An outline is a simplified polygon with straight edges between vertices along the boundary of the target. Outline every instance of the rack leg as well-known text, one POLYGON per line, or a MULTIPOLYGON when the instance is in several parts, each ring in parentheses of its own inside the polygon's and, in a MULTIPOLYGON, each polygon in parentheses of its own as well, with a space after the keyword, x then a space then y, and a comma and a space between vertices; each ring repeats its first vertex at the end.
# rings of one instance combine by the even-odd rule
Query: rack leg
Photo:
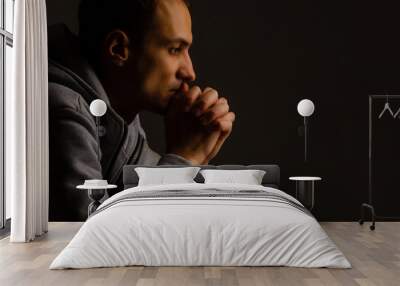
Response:
POLYGON ((364 209, 366 208, 370 210, 371 211, 371 215, 372 225, 370 227, 371 230, 375 230, 375 214, 374 207, 371 205, 365 203, 361 205, 361 219, 359 220, 359 224, 362 225, 364 223, 365 219, 365 214, 364 209))

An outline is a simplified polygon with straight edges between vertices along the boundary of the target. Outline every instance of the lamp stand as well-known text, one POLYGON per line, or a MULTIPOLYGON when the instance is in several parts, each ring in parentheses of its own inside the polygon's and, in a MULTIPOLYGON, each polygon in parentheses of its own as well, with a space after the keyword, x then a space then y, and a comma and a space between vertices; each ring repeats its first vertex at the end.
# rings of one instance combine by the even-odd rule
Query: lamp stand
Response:
POLYGON ((304 162, 307 162, 307 131, 308 133, 307 126, 307 118, 308 117, 304 116, 304 162))
POLYGON ((98 148, 97 152, 99 161, 99 163, 101 159, 100 154, 100 141, 99 130, 100 122, 100 118, 99 116, 95 116, 96 120, 96 135, 98 143, 98 148))

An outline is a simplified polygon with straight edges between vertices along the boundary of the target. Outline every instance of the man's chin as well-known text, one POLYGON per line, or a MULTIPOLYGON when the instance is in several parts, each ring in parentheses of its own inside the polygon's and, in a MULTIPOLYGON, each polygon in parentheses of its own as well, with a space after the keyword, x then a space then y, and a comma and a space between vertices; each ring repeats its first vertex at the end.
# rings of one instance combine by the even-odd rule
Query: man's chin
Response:
POLYGON ((156 113, 163 116, 166 115, 169 108, 170 101, 172 97, 178 95, 179 93, 179 91, 175 90, 170 90, 168 93, 168 94, 162 96, 160 100, 156 102, 152 102, 154 103, 146 109, 151 112, 156 113))

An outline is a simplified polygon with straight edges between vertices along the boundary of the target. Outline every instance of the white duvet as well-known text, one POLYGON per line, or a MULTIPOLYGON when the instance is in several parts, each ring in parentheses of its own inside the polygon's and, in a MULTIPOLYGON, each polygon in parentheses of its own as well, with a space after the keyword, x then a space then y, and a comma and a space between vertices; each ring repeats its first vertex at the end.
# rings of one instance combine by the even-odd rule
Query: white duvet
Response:
POLYGON ((135 265, 158 266, 279 266, 350 268, 350 263, 326 234, 314 217, 290 205, 278 201, 253 198, 210 197, 158 198, 135 200, 125 200, 115 203, 119 199, 134 192, 180 190, 202 190, 209 188, 221 191, 260 190, 279 195, 299 204, 294 198, 276 189, 261 186, 230 184, 195 184, 187 184, 137 187, 125 190, 108 199, 99 207, 100 211, 86 221, 72 240, 50 265, 50 269, 108 267, 135 265))

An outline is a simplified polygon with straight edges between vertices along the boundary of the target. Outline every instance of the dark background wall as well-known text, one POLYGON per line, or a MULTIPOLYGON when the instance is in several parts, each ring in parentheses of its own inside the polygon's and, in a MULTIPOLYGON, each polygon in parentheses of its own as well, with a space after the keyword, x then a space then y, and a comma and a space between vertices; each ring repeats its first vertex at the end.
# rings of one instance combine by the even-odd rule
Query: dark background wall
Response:
MULTIPOLYGON (((400 18, 397 13, 400 5, 384 1, 328 1, 312 0, 256 1, 203 0, 194 2, 192 11, 194 41, 192 56, 198 78, 197 83, 204 87, 209 85, 218 89, 220 94, 228 98, 231 108, 238 115, 232 134, 212 164, 253 164, 278 163, 282 168, 282 189, 290 193, 294 193, 294 185, 288 181, 288 177, 294 175, 315 175, 324 178, 317 186, 315 214, 320 220, 358 220, 360 204, 368 199, 368 94, 377 93, 400 94, 400 18), (297 102, 305 97, 315 102, 316 110, 310 120, 309 163, 303 164, 303 138, 299 136, 297 128, 303 123, 296 110, 297 102)), ((76 10, 79 0, 47 0, 48 22, 52 24, 60 21, 68 24, 73 31, 77 31, 76 10)), ((160 152, 164 150, 162 119, 156 115, 144 114, 143 121, 152 147, 160 152)), ((400 199, 396 192, 391 192, 391 197, 384 196, 386 190, 377 188, 376 194, 381 197, 381 211, 385 212, 385 207, 400 199)), ((385 125, 380 125, 386 131, 385 140, 392 141, 399 137, 397 124, 385 125)), ((394 170, 399 162, 390 161, 380 166, 381 173, 386 168, 394 170)), ((378 114, 383 107, 384 101, 376 101, 378 114)), ((396 152, 396 144, 391 144, 387 153, 396 152)), ((394 187, 396 178, 392 175, 388 180, 394 180, 390 188, 394 187)), ((392 103, 396 110, 400 105, 400 101, 392 103)))

